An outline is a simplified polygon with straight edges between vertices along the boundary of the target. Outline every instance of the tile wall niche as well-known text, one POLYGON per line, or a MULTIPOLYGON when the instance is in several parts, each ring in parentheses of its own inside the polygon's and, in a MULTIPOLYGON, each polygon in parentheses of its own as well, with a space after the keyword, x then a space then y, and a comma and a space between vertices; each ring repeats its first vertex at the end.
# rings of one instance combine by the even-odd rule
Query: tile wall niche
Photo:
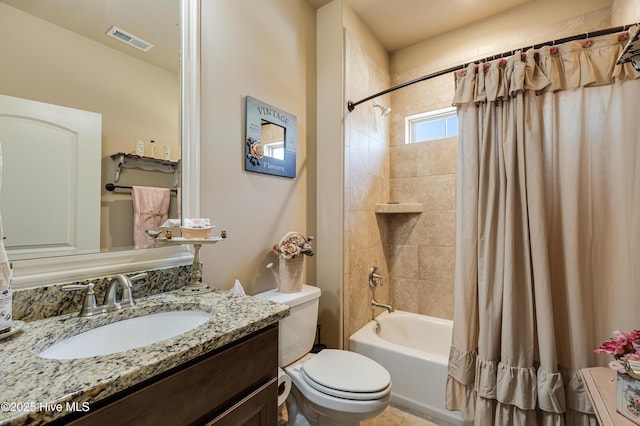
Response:
MULTIPOLYGON (((360 104, 353 112, 346 114, 344 129, 344 185, 344 284, 343 288, 344 312, 343 346, 348 349, 348 337, 372 319, 371 300, 373 295, 368 283, 369 268, 374 265, 379 267, 384 279, 383 285, 375 290, 375 298, 382 303, 390 303, 390 281, 375 205, 387 201, 389 192, 389 120, 391 116, 382 117, 378 110, 373 108, 374 101, 389 106, 389 95, 360 104)), ((345 34, 345 94, 347 99, 358 100, 389 87, 389 75, 385 64, 378 64, 366 50, 368 46, 347 30, 345 34)), ((382 312, 377 308, 376 315, 382 312)))

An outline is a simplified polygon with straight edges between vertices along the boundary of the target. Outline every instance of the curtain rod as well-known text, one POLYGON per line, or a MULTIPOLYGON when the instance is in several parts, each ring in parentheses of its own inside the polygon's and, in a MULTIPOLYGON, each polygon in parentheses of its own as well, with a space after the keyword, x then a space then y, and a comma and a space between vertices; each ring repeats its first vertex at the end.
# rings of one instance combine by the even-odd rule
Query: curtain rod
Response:
MULTIPOLYGON (((349 101, 347 103, 348 110, 353 111, 357 105, 377 97, 405 87, 420 82, 449 73, 461 70, 467 67, 470 63, 467 63, 452 67, 426 75, 379 92, 355 102, 349 101)), ((550 44, 552 45, 564 43, 571 41, 586 39, 590 37, 595 37, 625 31, 631 26, 635 24, 628 25, 590 32, 558 39, 529 46, 529 48, 537 49, 550 44)), ((527 46, 519 49, 511 50, 498 54, 490 56, 478 61, 473 62, 480 63, 488 60, 492 60, 508 54, 512 54, 517 50, 523 49, 527 46)))

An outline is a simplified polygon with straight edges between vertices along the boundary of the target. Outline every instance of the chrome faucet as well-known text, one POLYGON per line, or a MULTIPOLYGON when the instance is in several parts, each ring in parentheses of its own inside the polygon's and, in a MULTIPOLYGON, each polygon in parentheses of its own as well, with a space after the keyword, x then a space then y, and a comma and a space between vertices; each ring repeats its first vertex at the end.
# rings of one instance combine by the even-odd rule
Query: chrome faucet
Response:
MULTIPOLYGON (((129 278, 122 274, 115 274, 110 280, 107 286, 103 302, 104 307, 106 312, 109 312, 121 309, 122 305, 120 301, 118 301, 117 294, 117 287, 120 286, 122 292, 121 301, 127 297, 132 302, 131 290, 132 284, 129 278)), ((133 303, 130 302, 129 306, 136 304, 133 300, 133 303)))
POLYGON ((382 286, 382 282, 383 278, 380 274, 379 272, 379 268, 377 266, 373 266, 370 270, 369 275, 369 284, 372 289, 376 289, 375 288, 378 284, 382 286))
POLYGON ((393 308, 390 304, 386 304, 380 303, 375 300, 375 289, 379 283, 381 287, 383 284, 383 278, 380 274, 378 266, 374 266, 370 268, 369 277, 369 284, 372 289, 373 296, 371 301, 372 311, 373 314, 373 307, 382 307, 388 310, 389 313, 394 312, 393 308))
POLYGON ((389 304, 385 304, 375 301, 375 299, 372 299, 371 304, 372 307, 382 307, 388 310, 389 314, 390 313, 394 312, 394 308, 389 304))
POLYGON ((126 307, 134 306, 136 303, 133 297, 132 290, 132 282, 147 277, 148 273, 142 273, 131 277, 121 274, 114 275, 109 281, 102 305, 97 304, 93 283, 63 286, 61 290, 68 291, 80 290, 87 289, 82 303, 83 305, 81 310, 79 316, 84 317, 91 316, 103 313, 116 311, 126 307), (121 289, 121 297, 118 299, 117 289, 119 285, 121 289))
POLYGON ((142 273, 129 278, 123 274, 117 274, 112 277, 109 282, 107 288, 104 298, 103 303, 106 312, 109 312, 121 309, 125 307, 134 306, 136 303, 133 297, 132 290, 132 282, 148 277, 148 273, 142 273), (117 297, 117 289, 118 285, 121 289, 121 296, 119 301, 117 297))

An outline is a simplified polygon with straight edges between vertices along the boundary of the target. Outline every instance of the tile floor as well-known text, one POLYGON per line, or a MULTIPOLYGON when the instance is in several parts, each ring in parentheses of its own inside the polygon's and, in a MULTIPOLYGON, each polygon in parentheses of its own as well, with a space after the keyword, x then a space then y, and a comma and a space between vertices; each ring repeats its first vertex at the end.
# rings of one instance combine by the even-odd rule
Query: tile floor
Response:
POLYGON ((391 405, 380 415, 372 419, 361 422, 361 426, 447 426, 448 423, 438 422, 434 419, 428 417, 401 406, 391 405))
MULTIPOLYGON (((394 405, 390 405, 385 411, 375 418, 361 422, 361 426, 451 426, 447 423, 443 422, 439 422, 434 419, 411 410, 405 407, 394 405)), ((278 426, 286 426, 288 417, 284 406, 281 406, 279 415, 278 426)))

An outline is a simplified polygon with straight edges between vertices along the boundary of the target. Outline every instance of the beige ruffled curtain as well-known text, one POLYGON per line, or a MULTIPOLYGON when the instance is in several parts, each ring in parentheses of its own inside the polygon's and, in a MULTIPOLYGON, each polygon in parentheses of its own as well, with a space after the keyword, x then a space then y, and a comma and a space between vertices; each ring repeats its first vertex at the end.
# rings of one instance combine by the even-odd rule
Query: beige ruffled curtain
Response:
POLYGON ((609 361, 597 358, 592 351, 616 329, 634 329, 639 325, 640 269, 637 255, 640 244, 640 118, 637 111, 640 98, 640 75, 629 65, 614 65, 626 40, 617 34, 592 39, 545 47, 479 65, 472 64, 457 74, 455 98, 460 126, 458 157, 457 223, 454 329, 449 365, 446 400, 448 409, 460 411, 477 425, 530 425, 597 424, 577 370, 609 361))

